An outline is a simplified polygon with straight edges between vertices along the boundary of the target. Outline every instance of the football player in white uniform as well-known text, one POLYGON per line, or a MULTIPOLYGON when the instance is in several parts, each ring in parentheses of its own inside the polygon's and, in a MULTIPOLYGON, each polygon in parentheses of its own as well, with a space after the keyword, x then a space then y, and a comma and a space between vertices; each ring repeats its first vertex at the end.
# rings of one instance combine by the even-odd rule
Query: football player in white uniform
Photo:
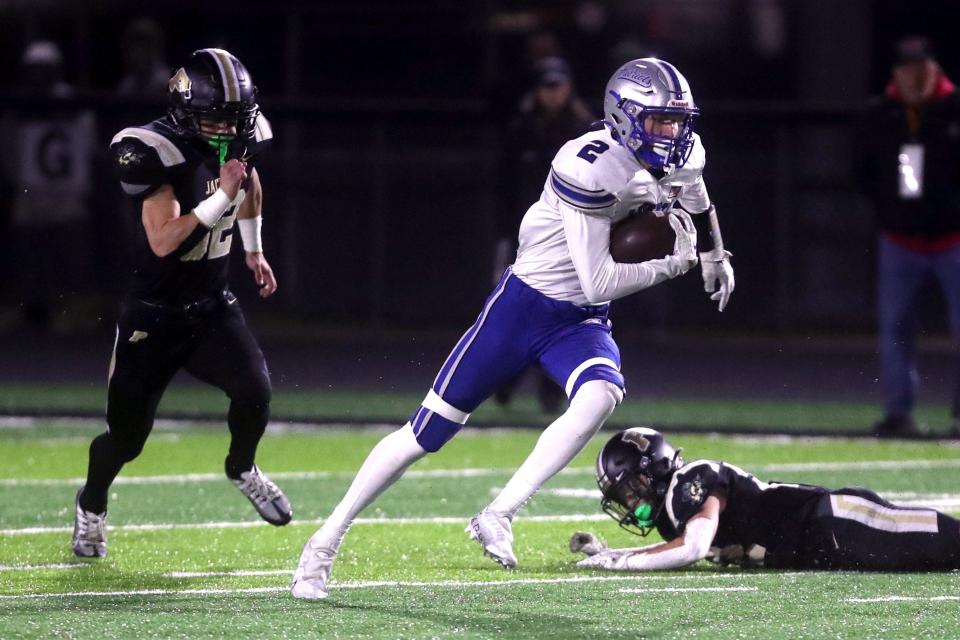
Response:
POLYGON ((651 57, 628 62, 616 71, 606 86, 604 128, 568 142, 558 151, 539 201, 531 205, 520 226, 518 258, 504 274, 476 320, 452 350, 423 401, 404 426, 376 444, 345 495, 324 524, 305 544, 290 588, 296 598, 326 598, 333 561, 354 518, 415 461, 443 446, 466 422, 471 412, 501 385, 535 362, 566 391, 570 407, 544 431, 532 452, 493 502, 471 519, 467 531, 493 560, 510 569, 518 563, 512 548, 512 518, 546 481, 573 460, 624 397, 619 351, 607 316, 610 301, 683 274, 697 264, 697 226, 709 243, 699 254, 706 288, 723 310, 734 287, 733 273, 701 175, 706 154, 692 128, 698 112, 687 81, 671 64, 651 57), (615 263, 609 253, 610 226, 637 209, 668 216, 676 237, 673 255, 635 264, 615 263))

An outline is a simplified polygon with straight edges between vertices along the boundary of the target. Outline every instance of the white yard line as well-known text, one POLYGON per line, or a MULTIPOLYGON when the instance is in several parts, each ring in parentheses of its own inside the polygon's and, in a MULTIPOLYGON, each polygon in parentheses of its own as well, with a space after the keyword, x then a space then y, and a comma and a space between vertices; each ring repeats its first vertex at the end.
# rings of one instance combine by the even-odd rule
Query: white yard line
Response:
POLYGON ((767 472, 774 471, 836 471, 859 470, 899 470, 953 468, 960 467, 960 459, 941 459, 929 460, 920 459, 916 460, 885 460, 863 461, 821 462, 779 463, 751 466, 751 470, 755 469, 767 472))
POLYGON ((85 568, 91 565, 84 563, 57 563, 55 564, 25 565, 0 565, 0 572, 17 571, 52 570, 85 568))
MULTIPOLYGON (((676 581, 764 577, 783 574, 719 574, 713 575, 694 574, 685 576, 669 575, 659 576, 575 576, 567 578, 531 578, 527 579, 479 581, 360 581, 340 583, 333 581, 330 585, 331 590, 389 587, 402 588, 448 588, 495 587, 521 585, 594 583, 599 582, 644 582, 668 580, 672 582, 676 581)), ((255 593, 268 593, 288 591, 288 586, 278 587, 244 588, 234 589, 156 589, 127 591, 46 593, 0 595, 0 599, 28 599, 70 597, 119 597, 148 595, 205 595, 255 593)), ((690 588, 686 590, 756 590, 756 587, 706 587, 701 589, 690 588)), ((675 591, 683 588, 669 587, 675 591)))
POLYGON ((878 603, 901 602, 926 601, 960 601, 960 596, 954 595, 932 596, 912 596, 889 595, 869 598, 847 598, 844 602, 851 603, 878 603))
MULTIPOLYGON (((224 529, 269 526, 266 522, 258 521, 188 523, 152 523, 110 526, 110 532, 197 529, 224 529)), ((354 525, 379 525, 464 524, 469 522, 473 514, 461 516, 412 517, 386 518, 357 518, 354 525)), ((522 517, 523 522, 578 522, 605 521, 610 517, 601 513, 537 516, 522 517)), ((0 529, 0 535, 11 536, 71 532, 73 527, 28 527, 18 528, 0 529)), ((323 519, 313 519, 311 520, 296 520, 294 524, 322 524, 323 519)))
MULTIPOLYGON (((914 492, 884 492, 881 496, 901 506, 908 507, 920 507, 936 509, 946 511, 960 511, 960 494, 934 493, 929 494, 914 492)), ((581 499, 596 501, 602 497, 598 489, 564 488, 545 488, 540 491, 540 495, 549 495, 562 498, 581 499)))
POLYGON ((198 572, 180 571, 167 573, 162 576, 168 578, 190 579, 197 578, 226 577, 246 577, 283 575, 292 576, 294 571, 291 569, 280 569, 276 570, 243 570, 212 572, 198 572))
POLYGON ((692 592, 696 593, 707 592, 754 592, 758 591, 758 587, 737 586, 739 587, 675 587, 653 588, 622 588, 618 590, 621 593, 641 593, 645 594, 654 593, 683 593, 692 592))
MULTIPOLYGON (((935 469, 960 467, 960 459, 943 459, 939 460, 904 460, 829 462, 784 463, 751 466, 763 472, 802 471, 885 470, 935 469)), ((193 473, 187 474, 140 476, 119 476, 113 484, 145 485, 178 484, 204 482, 226 482, 223 473, 193 473)), ((515 468, 462 468, 458 469, 444 469, 412 470, 405 473, 403 477, 407 479, 457 478, 510 476, 515 468)), ((54 479, 36 479, 0 478, 0 487, 29 486, 78 486, 86 480, 82 477, 54 479)), ((269 477, 276 480, 306 480, 339 478, 352 479, 356 472, 303 471, 299 472, 272 472, 269 477)), ((592 467, 573 467, 562 470, 558 475, 565 476, 592 476, 595 472, 592 467)))
MULTIPOLYGON (((204 482, 228 482, 223 473, 194 473, 189 474, 117 477, 113 484, 144 485, 177 484, 204 482)), ((476 468, 456 469, 412 470, 405 473, 403 478, 466 478, 473 477, 510 476, 516 469, 476 468)), ((306 480, 341 478, 349 480, 355 476, 355 471, 334 472, 320 471, 308 471, 306 472, 270 472, 270 478, 276 480, 285 480, 289 479, 306 480)), ((81 477, 55 479, 26 479, 10 478, 0 479, 0 486, 78 486, 83 484, 87 478, 81 477)), ((585 475, 594 473, 592 468, 575 468, 565 475, 585 475)))

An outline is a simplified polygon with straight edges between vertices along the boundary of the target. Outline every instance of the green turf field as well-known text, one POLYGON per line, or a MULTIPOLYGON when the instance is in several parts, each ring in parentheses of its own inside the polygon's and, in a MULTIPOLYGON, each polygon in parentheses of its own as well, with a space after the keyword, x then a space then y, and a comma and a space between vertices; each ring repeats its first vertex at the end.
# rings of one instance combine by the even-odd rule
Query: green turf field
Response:
MULTIPOLYGON (((780 433, 867 434, 873 423, 881 417, 879 405, 867 402, 805 401, 672 397, 651 397, 629 392, 627 397, 608 422, 622 427, 652 424, 690 429, 766 431, 780 433)), ((423 393, 391 393, 312 389, 281 388, 273 390, 272 414, 279 420, 378 422, 393 424, 409 415, 423 399, 423 393)), ((106 391, 102 379, 84 384, 0 384, 0 415, 48 415, 52 412, 59 414, 101 416, 105 407, 106 391)), ((218 418, 226 413, 227 400, 223 393, 208 386, 175 384, 164 396, 159 408, 160 417, 209 416, 218 418)), ((520 395, 506 408, 491 402, 484 403, 471 417, 471 425, 516 425, 539 426, 548 424, 554 416, 543 414, 532 397, 520 395)), ((950 408, 944 404, 924 403, 917 408, 916 419, 934 435, 948 436, 950 408)))
MULTIPOLYGON (((794 574, 726 569, 703 563, 682 571, 630 576, 576 569, 566 545, 572 531, 592 529, 614 546, 638 544, 600 512, 593 493, 592 460, 606 432, 524 509, 514 528, 520 567, 507 572, 484 557, 462 530, 469 518, 501 487, 535 442, 538 431, 467 429, 438 454, 426 458, 372 507, 350 533, 336 565, 330 599, 320 602, 297 601, 286 590, 301 545, 344 491, 358 465, 383 432, 359 428, 313 429, 275 424, 261 446, 260 464, 286 491, 296 510, 294 523, 280 530, 258 522, 247 502, 220 474, 228 435, 222 426, 159 424, 142 456, 126 468, 112 491, 109 557, 101 561, 75 561, 69 548, 73 496, 85 471, 88 439, 100 431, 99 422, 7 420, 0 427, 0 448, 5 453, 0 483, 0 638, 237 638, 481 638, 955 638, 960 636, 960 574, 794 574)), ((767 479, 867 485, 897 500, 960 512, 960 448, 954 443, 679 435, 671 439, 686 449, 686 456, 727 459, 767 479)))

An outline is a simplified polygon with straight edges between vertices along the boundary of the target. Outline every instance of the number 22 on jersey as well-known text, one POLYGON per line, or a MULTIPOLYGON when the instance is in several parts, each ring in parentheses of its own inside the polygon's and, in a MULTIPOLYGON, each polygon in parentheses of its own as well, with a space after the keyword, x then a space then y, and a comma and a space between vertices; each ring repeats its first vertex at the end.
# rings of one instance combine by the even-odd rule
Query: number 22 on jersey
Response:
POLYGON ((232 205, 221 218, 199 242, 188 252, 181 257, 180 261, 198 261, 206 258, 212 260, 228 255, 232 244, 232 230, 237 216, 237 205, 232 205))

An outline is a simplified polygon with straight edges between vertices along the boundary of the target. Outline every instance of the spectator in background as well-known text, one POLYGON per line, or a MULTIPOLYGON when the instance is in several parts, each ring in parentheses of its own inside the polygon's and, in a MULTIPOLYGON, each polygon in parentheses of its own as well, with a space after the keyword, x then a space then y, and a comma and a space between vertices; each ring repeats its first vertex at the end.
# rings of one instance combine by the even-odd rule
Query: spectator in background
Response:
POLYGON ((88 199, 91 189, 90 165, 95 141, 95 121, 92 112, 60 108, 54 100, 71 96, 72 88, 64 82, 63 55, 59 47, 51 41, 35 41, 27 47, 22 55, 20 76, 22 95, 37 101, 30 108, 4 117, 0 130, 6 147, 1 163, 5 180, 13 186, 12 221, 17 270, 12 276, 20 287, 19 303, 27 324, 40 330, 49 328, 55 320, 69 322, 63 300, 88 285, 90 254, 88 223, 88 199))
MULTIPOLYGON (((564 59, 557 57, 544 57, 534 64, 534 84, 524 96, 502 139, 501 182, 503 202, 497 209, 493 283, 499 281, 503 271, 513 261, 517 247, 516 234, 518 219, 531 204, 539 200, 552 159, 564 143, 583 134, 595 119, 593 115, 576 94, 569 65, 564 59)), ((537 370, 537 395, 541 406, 545 411, 553 413, 559 409, 564 396, 561 388, 541 371, 537 370)), ((498 390, 494 397, 501 404, 508 403, 520 378, 498 390)))
POLYGON ((123 73, 116 90, 118 95, 154 99, 159 102, 165 102, 167 94, 167 85, 171 70, 165 59, 163 33, 159 24, 151 18, 139 18, 128 24, 124 31, 122 39, 122 51, 123 73))
MULTIPOLYGON (((939 284, 946 298, 950 328, 954 339, 960 345, 960 100, 954 86, 936 61, 928 39, 912 35, 897 42, 892 77, 884 95, 869 106, 861 124, 857 146, 857 169, 863 188, 873 202, 879 226, 878 259, 878 313, 884 416, 875 426, 875 435, 885 437, 917 434, 919 430, 913 418, 919 379, 916 367, 915 346, 919 325, 918 313, 920 288, 933 277, 939 284)), ((960 425, 960 385, 953 397, 952 418, 955 433, 960 425)))

